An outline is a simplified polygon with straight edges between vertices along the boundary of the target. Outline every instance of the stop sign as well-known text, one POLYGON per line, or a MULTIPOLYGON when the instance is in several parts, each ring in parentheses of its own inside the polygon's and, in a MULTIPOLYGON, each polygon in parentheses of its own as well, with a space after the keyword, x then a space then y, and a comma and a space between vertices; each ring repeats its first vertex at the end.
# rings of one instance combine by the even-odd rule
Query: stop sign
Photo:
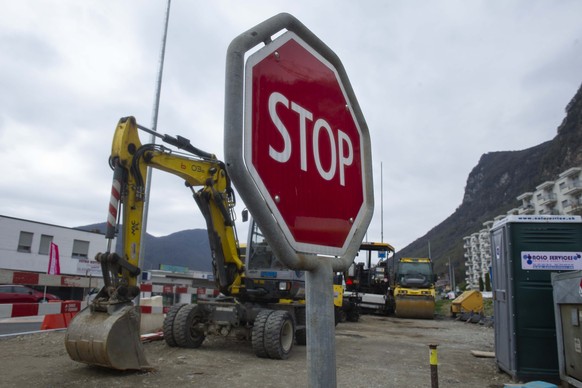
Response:
POLYGON ((335 67, 293 32, 289 31, 249 57, 246 64, 245 79, 244 159, 250 174, 287 240, 297 252, 342 255, 360 222, 366 205, 366 176, 364 168, 364 145, 361 129, 335 67))

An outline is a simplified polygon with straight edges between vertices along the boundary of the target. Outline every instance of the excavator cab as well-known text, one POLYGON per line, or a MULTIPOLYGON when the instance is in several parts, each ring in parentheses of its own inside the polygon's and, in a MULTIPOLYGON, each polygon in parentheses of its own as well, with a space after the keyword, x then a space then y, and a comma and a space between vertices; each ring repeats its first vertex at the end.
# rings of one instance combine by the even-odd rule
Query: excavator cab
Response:
POLYGON ((261 300, 271 299, 275 302, 281 299, 287 299, 296 300, 305 298, 305 276, 303 271, 295 271, 288 268, 273 254, 272 250, 256 222, 251 220, 249 228, 249 234, 247 247, 245 257, 245 266, 246 270, 245 285, 247 294, 254 295, 260 295, 261 300))

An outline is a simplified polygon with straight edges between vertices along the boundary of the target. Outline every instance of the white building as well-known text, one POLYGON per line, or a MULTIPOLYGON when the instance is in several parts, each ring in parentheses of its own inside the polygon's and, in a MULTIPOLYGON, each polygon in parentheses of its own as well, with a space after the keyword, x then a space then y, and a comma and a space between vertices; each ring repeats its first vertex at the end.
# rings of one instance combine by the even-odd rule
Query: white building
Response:
MULTIPOLYGON (((97 253, 106 251, 107 243, 104 234, 21 219, 0 215, 0 273, 14 271, 32 272, 45 274, 48 270, 50 243, 54 243, 58 246, 60 270, 61 275, 72 275, 82 277, 102 278, 102 272, 100 264, 94 260, 97 253)), ((161 285, 172 286, 161 292, 169 300, 183 295, 173 295, 174 286, 204 287, 210 289, 215 287, 214 279, 212 273, 190 270, 186 268, 171 266, 165 269, 149 271, 146 282, 161 285)), ((50 287, 49 292, 57 293, 62 297, 68 299, 81 299, 85 296, 83 291, 69 286, 67 291, 60 290, 56 287, 50 287)), ((111 245, 115 247, 115 239, 111 245)), ((188 300, 191 295, 186 295, 188 300)))
POLYGON ((470 236, 464 237, 465 259, 466 275, 465 280, 469 288, 474 289, 479 289, 479 279, 485 280, 485 274, 488 273, 491 262, 491 256, 489 232, 493 224, 493 221, 488 221, 483 224, 484 228, 470 236))
POLYGON ((582 204, 581 200, 582 192, 582 167, 573 167, 561 173, 556 181, 547 181, 537 186, 535 191, 522 194, 517 199, 522 202, 520 206, 516 208, 517 214, 567 214, 578 215, 582 214, 582 204))
MULTIPOLYGON (((548 215, 582 215, 582 167, 573 167, 561 173, 555 181, 546 181, 536 187, 534 191, 521 194, 517 198, 521 203, 518 207, 510 210, 507 215, 547 214, 548 215)), ((483 224, 485 228, 469 236, 464 237, 466 275, 465 279, 468 289, 479 289, 479 278, 485 280, 485 275, 489 270, 491 263, 491 257, 489 231, 493 225, 493 221, 488 221, 483 224)), ((494 220, 503 219, 506 215, 500 215, 494 220)))
POLYGON ((105 251, 106 241, 103 233, 86 231, 0 215, 0 269, 46 273, 48 269, 50 242, 54 242, 58 246, 60 267, 61 274, 68 275, 101 276, 100 265, 94 259, 96 253, 105 251))

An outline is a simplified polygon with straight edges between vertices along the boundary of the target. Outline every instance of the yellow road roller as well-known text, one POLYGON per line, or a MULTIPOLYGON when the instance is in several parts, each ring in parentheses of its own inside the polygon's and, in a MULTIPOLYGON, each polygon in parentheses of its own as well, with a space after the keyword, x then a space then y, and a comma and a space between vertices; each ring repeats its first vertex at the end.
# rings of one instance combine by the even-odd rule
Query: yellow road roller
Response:
POLYGON ((400 258, 397 265, 394 281, 393 294, 393 299, 396 316, 402 318, 427 319, 433 319, 435 310, 435 285, 436 277, 433 270, 433 262, 428 258, 400 258))

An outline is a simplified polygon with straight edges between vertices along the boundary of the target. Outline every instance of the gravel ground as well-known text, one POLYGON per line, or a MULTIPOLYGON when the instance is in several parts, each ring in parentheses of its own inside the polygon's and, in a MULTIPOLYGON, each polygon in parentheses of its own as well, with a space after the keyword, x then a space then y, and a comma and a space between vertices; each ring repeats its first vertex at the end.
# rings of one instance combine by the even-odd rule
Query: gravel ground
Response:
MULTIPOLYGON (((166 387, 198 386, 203 387, 306 387, 307 380, 306 347, 296 346, 288 360, 283 361, 256 358, 248 341, 231 338, 209 337, 199 349, 169 348, 163 340, 144 344, 147 359, 156 369, 150 372, 122 372, 84 365, 70 360, 64 346, 64 331, 23 335, 0 339, 0 364, 3 370, 2 387, 166 387)), ((356 323, 342 323, 336 327, 337 387, 431 387, 428 344, 438 344, 438 374, 440 387, 470 387, 496 388, 512 382, 510 376, 498 371, 493 358, 478 358, 471 355, 471 350, 494 351, 494 328, 446 319, 414 320, 365 315, 356 323)))

